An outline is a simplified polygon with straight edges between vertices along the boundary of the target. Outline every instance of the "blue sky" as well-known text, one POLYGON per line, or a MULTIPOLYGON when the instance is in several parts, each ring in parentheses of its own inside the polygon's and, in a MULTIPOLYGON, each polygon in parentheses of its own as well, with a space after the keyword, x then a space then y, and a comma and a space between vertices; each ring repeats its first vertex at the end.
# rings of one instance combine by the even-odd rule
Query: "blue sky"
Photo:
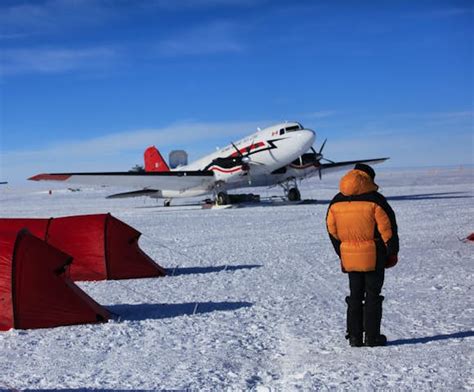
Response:
POLYGON ((474 164, 473 139, 473 3, 469 1, 360 1, 182 0, 116 0, 73 0, 15 1, 3 0, 0 4, 0 111, 0 180, 19 181, 39 172, 86 170, 125 170, 142 161, 142 152, 149 145, 155 144, 166 155, 171 149, 187 149, 192 160, 268 124, 287 120, 296 120, 317 131, 317 146, 328 137, 324 155, 334 160, 391 156, 388 167, 474 164))

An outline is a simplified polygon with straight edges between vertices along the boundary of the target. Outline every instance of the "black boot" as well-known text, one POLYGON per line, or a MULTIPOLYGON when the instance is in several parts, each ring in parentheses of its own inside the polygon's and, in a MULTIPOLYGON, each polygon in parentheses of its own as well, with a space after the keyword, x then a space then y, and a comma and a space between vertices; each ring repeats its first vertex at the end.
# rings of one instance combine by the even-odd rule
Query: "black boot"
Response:
POLYGON ((385 346, 387 341, 386 337, 380 333, 380 328, 382 316, 382 304, 384 297, 382 296, 369 296, 369 294, 366 298, 364 316, 364 324, 366 336, 364 344, 371 347, 378 346, 385 346))
POLYGON ((385 335, 381 334, 380 334, 376 336, 366 336, 365 340, 364 345, 368 347, 385 346, 387 345, 387 339, 385 335))
POLYGON ((346 338, 350 340, 349 341, 350 346, 355 347, 359 347, 363 346, 363 306, 362 301, 349 296, 345 298, 348 305, 347 314, 347 334, 346 338))
POLYGON ((355 336, 347 335, 348 340, 351 347, 362 347, 364 342, 363 343, 362 335, 358 336, 355 336))

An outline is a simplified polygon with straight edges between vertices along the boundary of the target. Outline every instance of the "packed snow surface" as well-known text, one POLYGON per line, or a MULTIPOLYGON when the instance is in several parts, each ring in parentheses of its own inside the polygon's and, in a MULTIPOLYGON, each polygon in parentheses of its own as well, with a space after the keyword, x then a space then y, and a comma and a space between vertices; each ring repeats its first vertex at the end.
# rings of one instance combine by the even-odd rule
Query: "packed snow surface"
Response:
MULTIPOLYGON (((34 330, 11 330, 0 334, 0 389, 214 390, 359 390, 434 390, 453 391, 474 389, 473 366, 474 321, 473 302, 474 243, 459 241, 474 231, 474 173, 472 167, 445 169, 379 170, 375 180, 397 214, 401 247, 398 266, 387 271, 383 293, 385 297, 382 329, 390 341, 386 348, 350 348, 345 338, 345 297, 348 293, 348 279, 340 270, 339 261, 326 234, 325 217, 329 201, 336 193, 340 174, 303 182, 300 188, 303 198, 319 200, 312 204, 263 203, 242 208, 206 210, 195 204, 164 208, 161 203, 147 198, 108 200, 103 197, 114 192, 108 188, 84 188, 78 192, 43 183, 35 189, 4 186, 0 189, 0 216, 5 217, 46 217, 109 212, 142 232, 140 247, 171 273, 165 278, 77 283, 91 296, 118 316, 106 324, 84 325, 34 330)), ((251 190, 264 196, 282 195, 280 188, 251 190)))

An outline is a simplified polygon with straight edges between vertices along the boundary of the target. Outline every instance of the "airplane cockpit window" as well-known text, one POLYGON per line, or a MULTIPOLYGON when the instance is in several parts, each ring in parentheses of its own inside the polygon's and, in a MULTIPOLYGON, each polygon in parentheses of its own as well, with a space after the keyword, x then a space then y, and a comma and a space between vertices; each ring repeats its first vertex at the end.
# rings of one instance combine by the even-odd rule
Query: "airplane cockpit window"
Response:
POLYGON ((301 125, 297 124, 299 125, 296 125, 285 128, 286 132, 292 132, 297 131, 302 129, 301 125))
POLYGON ((281 135, 285 134, 285 129, 280 129, 279 134, 281 135))

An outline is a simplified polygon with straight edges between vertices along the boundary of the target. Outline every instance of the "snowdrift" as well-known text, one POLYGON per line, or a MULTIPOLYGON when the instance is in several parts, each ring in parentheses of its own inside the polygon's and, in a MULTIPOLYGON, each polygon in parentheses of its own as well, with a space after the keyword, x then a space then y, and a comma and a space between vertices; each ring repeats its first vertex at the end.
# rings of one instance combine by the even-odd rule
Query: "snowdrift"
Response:
POLYGON ((166 270, 157 264, 139 248, 138 241, 141 233, 128 225, 109 214, 96 214, 44 219, 14 218, 0 218, 0 231, 16 233, 25 227, 34 235, 73 257, 74 261, 70 269, 70 277, 75 281, 158 277, 166 275, 166 270))
POLYGON ((71 257, 33 235, 26 230, 22 230, 18 233, 0 231, 0 330, 42 328, 47 328, 66 325, 104 322, 108 320, 110 316, 109 312, 97 303, 70 280, 65 272, 72 261, 71 257))

